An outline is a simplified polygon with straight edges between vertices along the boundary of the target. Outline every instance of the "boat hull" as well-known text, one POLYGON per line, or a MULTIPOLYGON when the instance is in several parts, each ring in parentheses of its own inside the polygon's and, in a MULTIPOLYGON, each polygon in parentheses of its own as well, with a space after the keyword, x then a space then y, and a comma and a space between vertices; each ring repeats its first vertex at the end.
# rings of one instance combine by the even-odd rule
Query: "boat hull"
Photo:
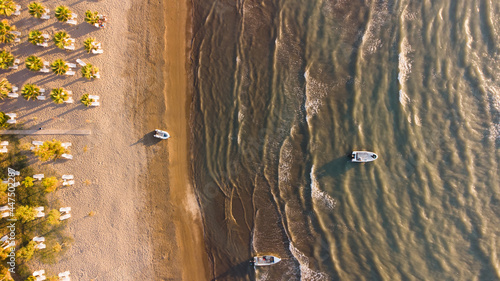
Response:
POLYGON ((273 256, 256 256, 255 258, 254 256, 253 262, 255 266, 266 266, 275 264, 281 261, 281 259, 277 257, 273 256))
POLYGON ((353 151, 351 154, 351 161, 353 162, 360 163, 371 162, 376 160, 377 158, 378 160, 378 156, 376 153, 368 151, 353 151))

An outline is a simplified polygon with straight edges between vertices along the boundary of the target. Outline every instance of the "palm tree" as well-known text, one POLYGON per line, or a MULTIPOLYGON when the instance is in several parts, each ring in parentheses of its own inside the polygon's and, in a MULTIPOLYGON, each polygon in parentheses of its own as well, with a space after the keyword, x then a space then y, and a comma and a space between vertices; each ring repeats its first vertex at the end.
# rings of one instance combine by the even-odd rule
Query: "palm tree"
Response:
POLYGON ((32 71, 39 71, 43 66, 43 60, 40 58, 36 56, 32 55, 27 58, 25 62, 26 68, 27 68, 32 71))
POLYGON ((68 40, 69 38, 70 40, 70 35, 68 34, 64 31, 60 31, 55 34, 53 40, 56 46, 61 49, 64 49, 65 46, 69 46, 70 44, 68 40))
POLYGON ((80 100, 82 104, 88 107, 92 104, 91 103, 95 101, 94 99, 89 98, 89 94, 87 93, 85 93, 80 100))
POLYGON ((28 37, 28 41, 34 45, 41 44, 45 42, 45 38, 42 36, 42 32, 41 32, 38 30, 32 30, 31 32, 30 30, 28 37))
POLYGON ((4 112, 0 112, 0 127, 4 128, 8 126, 7 121, 9 119, 10 119, 4 112))
POLYGON ((16 5, 14 1, 10 0, 0 0, 0 15, 10 16, 16 9, 16 5))
POLYGON ((9 52, 5 50, 2 50, 0 53, 0 69, 7 69, 14 64, 14 56, 9 52))
POLYGON ((89 53, 93 50, 98 50, 98 47, 93 44, 95 44, 98 42, 93 38, 87 38, 84 42, 84 49, 89 53))
POLYGON ((42 15, 46 13, 46 11, 45 7, 41 4, 37 2, 33 2, 28 5, 29 10, 29 14, 36 18, 40 18, 42 15))
POLYGON ((61 104, 69 98, 68 92, 66 90, 62 88, 55 88, 51 90, 51 95, 50 95, 53 101, 57 104, 61 104))
POLYGON ((14 41, 16 37, 17 36, 11 32, 16 30, 15 26, 13 26, 9 25, 8 20, 5 19, 0 21, 0 43, 10 43, 14 41))
POLYGON ((60 59, 56 59, 51 65, 52 71, 57 75, 64 75, 69 69, 69 68, 64 60, 60 59))
POLYGON ((22 96, 27 100, 34 99, 32 100, 36 99, 39 95, 40 93, 40 89, 37 85, 30 83, 24 85, 21 91, 22 96))
POLYGON ((97 73, 98 75, 99 70, 97 67, 90 64, 87 64, 81 68, 81 70, 82 76, 90 80, 93 78, 97 78, 97 73))
POLYGON ((72 12, 68 7, 64 6, 60 5, 62 6, 58 6, 55 10, 55 16, 59 21, 64 22, 68 21, 70 17, 72 12))
POLYGON ((12 86, 10 82, 5 78, 3 78, 0 82, 0 99, 3 99, 7 97, 8 93, 10 93, 12 90, 12 86))
POLYGON ((95 25, 93 24, 98 23, 99 19, 98 12, 93 12, 89 10, 88 9, 85 13, 85 22, 90 23, 88 24, 95 25))

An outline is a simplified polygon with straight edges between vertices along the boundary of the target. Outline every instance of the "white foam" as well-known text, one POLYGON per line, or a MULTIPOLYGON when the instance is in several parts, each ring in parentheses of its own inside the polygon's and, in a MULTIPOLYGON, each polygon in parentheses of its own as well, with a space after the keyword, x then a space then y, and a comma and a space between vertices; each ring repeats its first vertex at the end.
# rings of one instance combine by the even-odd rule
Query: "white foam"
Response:
POLYGON ((289 249, 298 262, 300 266, 300 270, 301 280, 313 281, 317 281, 330 280, 330 276, 325 273, 311 269, 309 266, 309 258, 306 256, 296 248, 293 245, 293 243, 290 243, 289 249))
POLYGON ((336 206, 336 202, 334 198, 333 198, 325 192, 319 189, 319 183, 315 175, 315 169, 313 164, 310 175, 311 179, 311 196, 315 202, 316 203, 325 208, 329 210, 333 210, 336 206))

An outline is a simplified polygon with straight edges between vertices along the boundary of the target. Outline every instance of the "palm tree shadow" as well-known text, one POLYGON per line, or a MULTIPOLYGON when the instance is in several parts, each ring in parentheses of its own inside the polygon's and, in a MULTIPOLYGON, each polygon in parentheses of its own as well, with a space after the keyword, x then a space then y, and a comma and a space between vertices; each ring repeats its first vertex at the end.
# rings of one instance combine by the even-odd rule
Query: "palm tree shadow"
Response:
POLYGON ((335 159, 329 162, 318 169, 317 174, 318 179, 322 178, 326 176, 332 177, 336 177, 342 174, 355 167, 355 163, 350 162, 351 156, 350 152, 348 155, 341 157, 335 159))
POLYGON ((248 280, 255 280, 255 272, 254 267, 251 262, 252 261, 248 260, 238 264, 230 268, 230 269, 216 277, 211 280, 211 281, 222 280, 242 280, 247 279, 243 277, 248 277, 248 280))
POLYGON ((137 145, 137 144, 141 143, 146 146, 149 146, 154 145, 162 141, 161 139, 157 138, 154 137, 155 131, 152 131, 145 134, 145 135, 136 142, 130 145, 131 146, 137 145))

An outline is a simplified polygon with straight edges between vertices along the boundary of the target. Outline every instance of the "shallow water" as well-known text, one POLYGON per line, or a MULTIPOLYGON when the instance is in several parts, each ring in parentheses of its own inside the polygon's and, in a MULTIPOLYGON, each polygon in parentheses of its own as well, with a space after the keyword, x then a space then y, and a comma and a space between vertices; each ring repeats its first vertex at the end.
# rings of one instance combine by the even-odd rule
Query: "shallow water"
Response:
POLYGON ((194 1, 194 32, 193 49, 194 99, 191 116, 193 137, 192 148, 194 180, 203 215, 207 246, 216 279, 229 280, 500 280, 498 254, 500 215, 499 173, 500 139, 500 2, 487 0, 469 1, 310 1, 288 0, 284 1, 194 1), (255 254, 273 254, 284 259, 278 265, 255 270, 247 262, 255 254), (351 150, 370 150, 378 153, 379 160, 366 164, 349 163, 347 156, 351 150))

